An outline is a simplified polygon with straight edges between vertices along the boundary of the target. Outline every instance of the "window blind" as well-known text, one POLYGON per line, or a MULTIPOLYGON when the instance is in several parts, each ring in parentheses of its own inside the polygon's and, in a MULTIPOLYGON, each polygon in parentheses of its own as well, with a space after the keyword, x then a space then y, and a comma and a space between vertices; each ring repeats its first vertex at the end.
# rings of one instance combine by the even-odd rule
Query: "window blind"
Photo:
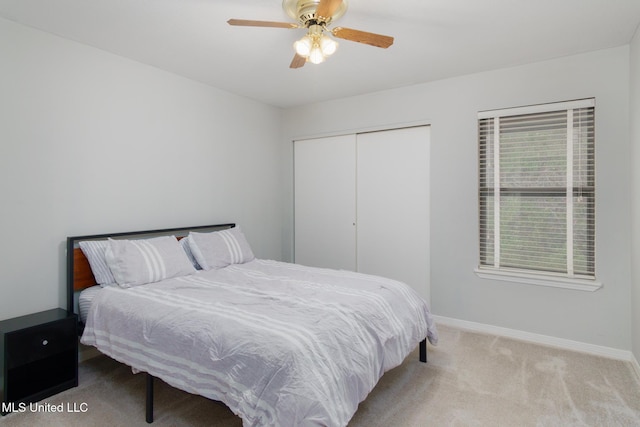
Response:
POLYGON ((595 176, 594 99, 480 113, 478 125, 479 151, 480 268, 508 269, 557 274, 569 277, 593 278, 595 274, 595 176))

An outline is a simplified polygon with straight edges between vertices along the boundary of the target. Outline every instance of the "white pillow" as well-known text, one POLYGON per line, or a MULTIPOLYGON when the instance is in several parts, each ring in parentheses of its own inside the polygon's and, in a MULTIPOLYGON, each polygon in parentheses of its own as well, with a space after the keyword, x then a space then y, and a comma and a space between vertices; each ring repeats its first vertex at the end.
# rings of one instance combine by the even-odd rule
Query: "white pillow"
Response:
POLYGON ((108 266, 105 257, 105 252, 108 246, 108 240, 99 240, 97 241, 83 241, 79 242, 79 246, 88 261, 97 284, 103 287, 106 286, 116 286, 117 283, 108 266))
POLYGON ((229 229, 207 233, 189 232, 189 246, 197 262, 203 270, 217 269, 225 267, 231 264, 238 264, 247 262, 256 259, 244 235, 238 227, 234 227, 229 229))
POLYGON ((159 281, 163 279, 187 275, 194 273, 195 269, 181 247, 175 236, 163 236, 149 239, 131 240, 120 240, 108 239, 109 244, 105 252, 106 261, 117 283, 122 287, 130 287, 159 281))

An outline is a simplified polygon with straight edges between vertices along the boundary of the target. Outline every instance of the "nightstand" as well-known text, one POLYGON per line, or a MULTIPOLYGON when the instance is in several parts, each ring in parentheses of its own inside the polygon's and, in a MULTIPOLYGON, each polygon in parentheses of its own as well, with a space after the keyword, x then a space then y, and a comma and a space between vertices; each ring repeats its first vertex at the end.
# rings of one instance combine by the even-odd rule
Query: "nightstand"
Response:
POLYGON ((35 402, 78 385, 78 349, 77 316, 61 309, 53 309, 0 322, 0 412, 5 415, 21 403, 35 402))

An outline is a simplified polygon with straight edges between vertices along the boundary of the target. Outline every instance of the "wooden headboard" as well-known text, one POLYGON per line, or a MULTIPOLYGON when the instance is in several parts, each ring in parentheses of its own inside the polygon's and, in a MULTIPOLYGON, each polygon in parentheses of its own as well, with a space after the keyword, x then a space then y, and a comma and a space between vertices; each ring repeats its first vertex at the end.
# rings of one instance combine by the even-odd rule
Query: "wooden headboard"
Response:
POLYGON ((73 291, 80 291, 86 288, 96 285, 96 281, 93 274, 88 260, 80 248, 78 247, 73 248, 73 291))
POLYGON ((174 235, 179 238, 186 236, 191 231, 207 232, 226 229, 235 227, 234 223, 187 227, 153 230, 149 230, 129 232, 121 232, 104 234, 67 237, 67 310, 72 314, 75 310, 75 293, 97 284, 87 258, 79 247, 79 242, 90 240, 107 240, 108 238, 121 239, 137 239, 154 237, 168 235, 174 235))

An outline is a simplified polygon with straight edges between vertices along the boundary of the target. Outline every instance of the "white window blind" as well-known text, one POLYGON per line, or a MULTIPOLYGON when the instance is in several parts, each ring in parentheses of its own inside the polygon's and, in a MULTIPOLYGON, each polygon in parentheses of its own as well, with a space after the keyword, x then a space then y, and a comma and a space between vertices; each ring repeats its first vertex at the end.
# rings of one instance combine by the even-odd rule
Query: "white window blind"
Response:
POLYGON ((479 113, 479 195, 480 217, 480 268, 550 274, 573 278, 595 278, 595 174, 594 99, 484 112, 479 113))

